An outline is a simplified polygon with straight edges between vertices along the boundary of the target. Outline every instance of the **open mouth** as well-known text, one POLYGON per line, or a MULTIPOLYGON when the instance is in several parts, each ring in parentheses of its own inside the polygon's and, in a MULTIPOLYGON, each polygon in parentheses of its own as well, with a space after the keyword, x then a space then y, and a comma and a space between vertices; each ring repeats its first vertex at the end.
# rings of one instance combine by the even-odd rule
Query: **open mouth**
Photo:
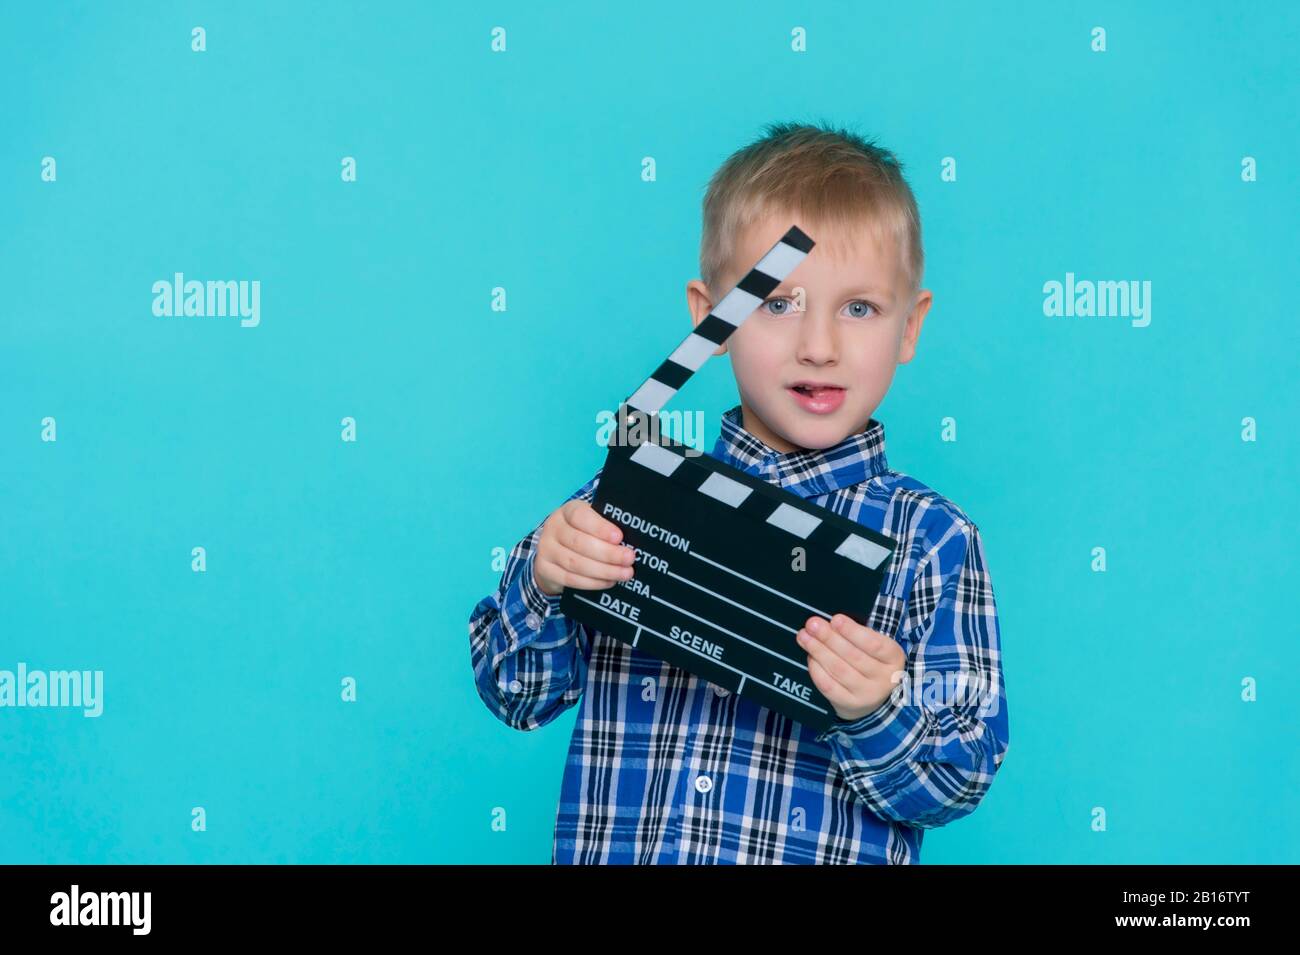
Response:
POLYGON ((816 382, 799 382, 788 387, 789 389, 808 396, 815 396, 824 394, 844 391, 843 387, 834 385, 830 383, 816 382))
POLYGON ((822 386, 796 385, 791 387, 802 394, 811 395, 833 391, 841 391, 844 389, 834 386, 822 386))
POLYGON ((845 392, 844 387, 800 383, 786 388, 805 410, 819 414, 826 414, 834 411, 842 404, 845 392))

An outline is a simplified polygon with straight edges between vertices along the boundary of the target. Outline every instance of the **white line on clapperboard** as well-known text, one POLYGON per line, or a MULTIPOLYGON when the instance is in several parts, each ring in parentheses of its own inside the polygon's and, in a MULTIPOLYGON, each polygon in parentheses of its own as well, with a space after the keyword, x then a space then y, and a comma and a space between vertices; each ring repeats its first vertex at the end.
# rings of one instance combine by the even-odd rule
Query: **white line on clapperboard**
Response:
MULTIPOLYGON (((691 550, 690 555, 728 572, 770 592, 815 612, 819 615, 829 619, 833 615, 764 584, 727 566, 703 556, 691 550)), ((743 605, 727 600, 731 603, 767 620, 771 620, 743 605)), ((698 587, 698 585, 675 574, 667 572, 672 576, 698 587)), ((776 621, 769 621, 792 632, 796 631, 776 621)), ((700 586, 699 589, 704 590, 723 600, 727 599, 700 586)))
MULTIPOLYGON (((651 594, 651 599, 670 607, 675 610, 707 624, 717 630, 728 634, 737 639, 763 651, 795 665, 802 665, 801 661, 796 660, 744 637, 706 618, 693 613, 670 602, 651 594)), ((675 573, 670 576, 677 577, 675 573)))
MULTIPOLYGON (((736 668, 672 639, 661 633, 637 621, 631 620, 575 592, 572 596, 620 620, 638 627, 638 632, 643 629, 663 639, 674 646, 681 648, 741 676, 741 683, 737 690, 738 694, 749 675, 736 668)), ((760 684, 797 702, 801 703, 823 714, 828 713, 825 709, 779 688, 768 684, 760 684)))

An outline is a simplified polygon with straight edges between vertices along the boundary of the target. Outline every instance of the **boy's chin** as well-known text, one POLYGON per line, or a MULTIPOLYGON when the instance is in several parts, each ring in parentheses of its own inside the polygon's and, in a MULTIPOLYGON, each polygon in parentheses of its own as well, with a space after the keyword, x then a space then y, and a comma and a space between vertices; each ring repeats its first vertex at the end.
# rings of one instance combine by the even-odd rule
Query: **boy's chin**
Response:
MULTIPOLYGON (((848 418, 838 413, 822 417, 818 420, 803 420, 796 419, 782 421, 780 429, 772 428, 773 432, 798 451, 813 451, 827 449, 841 442, 848 435, 848 418)), ((803 415, 804 419, 812 416, 803 415)))

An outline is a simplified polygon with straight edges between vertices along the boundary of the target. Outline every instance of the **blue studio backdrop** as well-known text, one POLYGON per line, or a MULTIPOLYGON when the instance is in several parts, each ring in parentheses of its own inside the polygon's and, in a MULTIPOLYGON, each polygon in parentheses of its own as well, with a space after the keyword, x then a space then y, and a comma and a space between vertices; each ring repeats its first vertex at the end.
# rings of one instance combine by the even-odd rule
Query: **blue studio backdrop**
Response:
MULTIPOLYGON (((981 527, 1000 615, 1011 743, 998 779, 975 814, 927 834, 922 862, 1300 862, 1296 568, 1296 65, 1300 10, 1294 3, 920 3, 583 5, 249 2, 7 3, 0 47, 0 671, 82 671, 101 679, 94 707, 0 706, 0 863, 546 862, 573 710, 534 734, 508 730, 475 695, 466 621, 500 577, 503 555, 604 462, 597 415, 625 397, 690 329, 684 284, 699 273, 700 199, 716 166, 773 121, 830 119, 897 151, 921 206, 932 306, 918 348, 880 407, 890 464, 954 499, 981 527), (236 282, 237 315, 158 315, 159 282, 236 282), (1135 296, 1119 314, 1052 314, 1049 288, 1123 282, 1135 296)), ((706 449, 737 392, 726 357, 692 380, 677 405, 704 412, 706 449)))

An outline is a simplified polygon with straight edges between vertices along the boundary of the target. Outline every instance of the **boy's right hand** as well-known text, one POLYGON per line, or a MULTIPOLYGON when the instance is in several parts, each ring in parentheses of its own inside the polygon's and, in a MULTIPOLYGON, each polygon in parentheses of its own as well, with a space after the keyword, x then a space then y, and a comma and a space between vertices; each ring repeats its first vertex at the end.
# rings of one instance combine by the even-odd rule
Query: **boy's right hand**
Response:
POLYGON ((534 580, 542 592, 550 596, 559 596, 565 587, 587 590, 604 589, 618 582, 632 577, 636 551, 630 546, 621 544, 622 534, 618 525, 598 515, 589 502, 573 498, 551 514, 543 525, 534 559, 534 580))

